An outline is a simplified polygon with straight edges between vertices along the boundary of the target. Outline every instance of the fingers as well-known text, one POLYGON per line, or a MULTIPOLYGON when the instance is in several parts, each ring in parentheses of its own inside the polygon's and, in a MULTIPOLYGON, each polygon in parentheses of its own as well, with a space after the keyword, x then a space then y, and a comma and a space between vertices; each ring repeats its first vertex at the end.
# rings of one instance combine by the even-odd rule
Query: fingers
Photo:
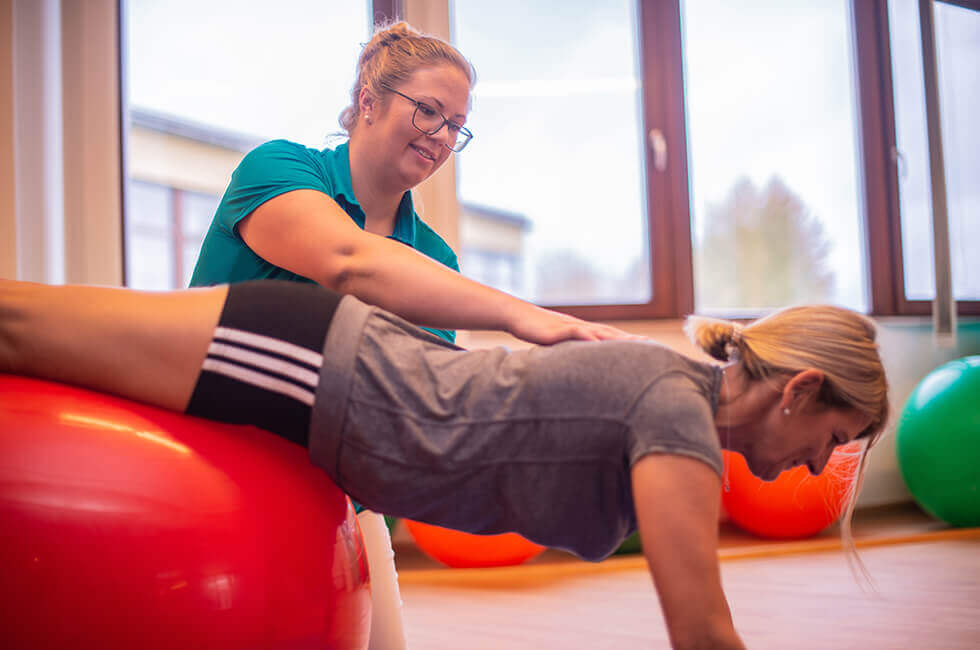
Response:
POLYGON ((519 338, 536 344, 549 345, 568 340, 596 341, 619 340, 630 340, 635 341, 648 340, 648 337, 633 334, 613 326, 588 321, 559 312, 535 306, 532 317, 516 321, 516 327, 509 331, 519 338))
POLYGON ((580 329, 578 338, 585 340, 601 341, 610 340, 647 340, 647 337, 631 333, 612 326, 584 321, 579 321, 580 329))
POLYGON ((612 340, 630 340, 635 341, 648 340, 648 337, 630 333, 615 327, 596 323, 592 323, 585 321, 580 321, 570 328, 569 328, 555 339, 555 342, 565 340, 605 341, 612 340))
POLYGON ((600 340, 648 340, 648 337, 628 332, 612 326, 602 326, 598 334, 600 340))

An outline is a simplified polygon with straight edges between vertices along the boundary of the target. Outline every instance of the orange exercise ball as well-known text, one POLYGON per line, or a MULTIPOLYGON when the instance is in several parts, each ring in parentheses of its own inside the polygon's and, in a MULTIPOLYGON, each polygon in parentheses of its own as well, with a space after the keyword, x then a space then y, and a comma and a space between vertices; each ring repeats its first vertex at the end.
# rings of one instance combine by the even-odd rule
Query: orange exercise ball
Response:
POLYGON ((308 458, 306 449, 253 427, 223 425, 60 384, 0 375, 0 618, 0 646, 6 650, 46 648, 158 649, 203 648, 229 650, 313 647, 350 650, 367 648, 371 610, 368 570, 360 530, 348 498, 308 458))
POLYGON ((772 482, 763 481, 751 473, 744 458, 739 453, 724 451, 729 490, 722 492, 723 504, 730 520, 742 529, 761 537, 775 539, 799 539, 813 536, 826 528, 839 518, 855 480, 861 450, 856 444, 834 451, 821 475, 812 476, 804 465, 783 472, 772 482))
POLYGON ((536 544, 515 533, 508 533, 493 535, 476 535, 405 519, 404 521, 417 546, 430 557, 450 567, 457 568, 492 567, 519 565, 535 557, 544 551, 545 547, 536 544))

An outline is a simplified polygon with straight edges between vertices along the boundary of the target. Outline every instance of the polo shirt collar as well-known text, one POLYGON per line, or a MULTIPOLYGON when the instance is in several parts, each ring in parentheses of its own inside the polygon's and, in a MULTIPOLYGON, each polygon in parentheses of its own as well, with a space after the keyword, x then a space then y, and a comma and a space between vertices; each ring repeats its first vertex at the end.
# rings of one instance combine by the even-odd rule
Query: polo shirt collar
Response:
MULTIPOLYGON (((345 202, 349 205, 357 208, 351 216, 363 230, 365 217, 353 191, 349 157, 349 144, 345 142, 335 148, 336 179, 336 195, 344 197, 345 202)), ((410 190, 403 194, 398 207, 394 229, 391 237, 414 248, 417 234, 416 216, 410 190)))

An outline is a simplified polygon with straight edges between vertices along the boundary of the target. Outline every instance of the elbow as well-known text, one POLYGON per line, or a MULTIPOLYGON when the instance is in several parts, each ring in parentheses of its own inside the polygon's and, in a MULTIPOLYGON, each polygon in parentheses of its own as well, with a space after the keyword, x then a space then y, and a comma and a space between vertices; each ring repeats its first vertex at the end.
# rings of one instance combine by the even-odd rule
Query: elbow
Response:
POLYGON ((370 247, 353 244, 339 247, 325 255, 314 280, 323 286, 339 293, 357 295, 359 288, 365 280, 373 275, 373 258, 370 247))

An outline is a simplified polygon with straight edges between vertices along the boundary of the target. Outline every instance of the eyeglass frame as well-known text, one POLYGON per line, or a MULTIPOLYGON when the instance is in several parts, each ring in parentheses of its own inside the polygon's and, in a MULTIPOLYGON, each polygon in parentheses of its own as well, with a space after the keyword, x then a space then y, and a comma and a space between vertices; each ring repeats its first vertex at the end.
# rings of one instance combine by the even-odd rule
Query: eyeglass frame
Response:
POLYGON ((472 132, 464 126, 446 118, 440 111, 426 103, 415 99, 383 83, 379 85, 386 90, 396 94, 415 104, 415 110, 413 111, 412 124, 414 128, 425 135, 434 136, 444 127, 450 128, 457 127, 457 133, 462 133, 466 138, 463 143, 458 149, 445 143, 442 145, 455 153, 461 152, 469 143, 473 137, 472 132), (442 118, 441 124, 433 130, 427 131, 416 124, 416 116, 419 110, 423 106, 437 114, 442 118))

